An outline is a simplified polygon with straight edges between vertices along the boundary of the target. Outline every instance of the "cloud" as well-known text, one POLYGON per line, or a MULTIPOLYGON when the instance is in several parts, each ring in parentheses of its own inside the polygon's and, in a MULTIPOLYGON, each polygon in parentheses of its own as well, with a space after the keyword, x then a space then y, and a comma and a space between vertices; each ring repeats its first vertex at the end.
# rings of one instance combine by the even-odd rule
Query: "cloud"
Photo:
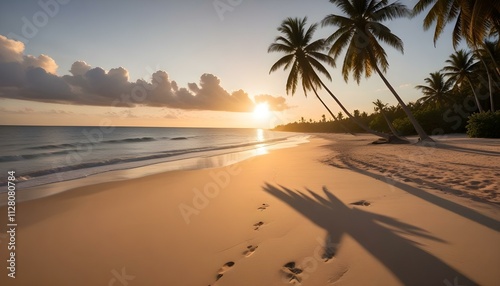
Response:
POLYGON ((230 93, 225 90, 220 84, 220 79, 214 75, 206 73, 201 76, 199 83, 188 83, 188 88, 178 88, 176 82, 170 80, 168 74, 164 71, 157 71, 152 76, 151 82, 147 82, 143 80, 139 80, 133 85, 131 95, 132 100, 136 99, 137 103, 148 106, 165 107, 181 109, 204 110, 223 111, 246 112, 253 110, 254 103, 244 91, 240 90, 230 93))
POLYGON ((37 57, 30 55, 24 55, 24 50, 25 48, 24 43, 9 39, 2 35, 0 35, 0 64, 6 65, 11 67, 16 66, 22 67, 22 69, 27 70, 34 68, 42 68, 46 71, 50 73, 55 74, 58 67, 55 61, 51 57, 42 54, 37 57))
POLYGON ((106 112, 106 115, 109 116, 113 117, 128 118, 138 118, 138 116, 133 113, 132 110, 128 109, 117 112, 106 112))
POLYGON ((75 113, 71 111, 69 111, 59 109, 55 110, 57 109, 52 109, 46 113, 53 114, 63 114, 70 115, 75 113))
POLYGON ((25 45, 21 42, 9 39, 2 35, 0 35, 0 62, 21 62, 23 58, 24 46, 25 45))
MULTIPOLYGON (((221 81, 217 76, 208 73, 202 74, 198 83, 188 83, 187 87, 179 87, 175 81, 171 80, 165 71, 155 71, 149 80, 140 79, 135 82, 129 82, 129 72, 123 67, 113 68, 107 71, 99 67, 92 67, 84 61, 77 61, 72 64, 68 75, 57 76, 57 63, 50 57, 43 54, 37 57, 30 55, 24 55, 24 44, 0 35, 0 97, 52 103, 59 103, 77 105, 128 107, 141 106, 162 107, 189 110, 203 110, 241 112, 250 112, 254 109, 255 104, 244 90, 229 92, 221 86, 221 81)), ((289 108, 286 102, 285 98, 268 95, 260 95, 255 97, 256 102, 266 101, 272 110, 281 111, 289 108)))
POLYGON ((41 56, 35 57, 30 55, 26 56, 24 56, 23 61, 23 65, 24 65, 26 69, 36 68, 37 67, 44 69, 45 71, 49 73, 56 74, 58 66, 57 65, 55 61, 50 57, 42 54, 41 56))
POLYGON ((268 105, 270 110, 275 111, 283 111, 291 108, 291 107, 287 105, 286 100, 284 97, 275 97, 271 95, 258 95, 254 97, 254 99, 256 103, 267 102, 268 105))
POLYGON ((403 83, 405 84, 401 84, 400 83, 399 88, 407 88, 412 87, 414 86, 410 83, 403 83))
POLYGON ((92 67, 85 62, 83 61, 77 61, 73 63, 71 67, 70 72, 73 76, 84 76, 91 68, 92 67))
POLYGON ((380 88, 376 89, 376 92, 385 92, 390 90, 386 87, 382 87, 384 88, 380 88))

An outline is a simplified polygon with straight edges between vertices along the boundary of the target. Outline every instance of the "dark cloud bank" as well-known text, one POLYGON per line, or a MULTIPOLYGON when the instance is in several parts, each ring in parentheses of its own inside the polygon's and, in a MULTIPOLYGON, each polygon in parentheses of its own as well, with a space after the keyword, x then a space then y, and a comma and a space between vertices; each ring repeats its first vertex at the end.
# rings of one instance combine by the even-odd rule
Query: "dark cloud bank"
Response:
POLYGON ((73 64, 70 70, 71 75, 58 76, 55 74, 58 67, 55 61, 47 55, 36 57, 24 54, 24 44, 0 35, 0 97, 7 98, 28 100, 42 102, 81 105, 128 107, 141 106, 165 107, 192 110, 204 110, 242 112, 249 112, 253 110, 255 105, 261 102, 267 102, 271 110, 280 111, 288 109, 285 98, 268 95, 261 95, 255 96, 255 102, 250 99, 249 95, 242 90, 229 93, 220 85, 220 80, 212 74, 202 74, 199 83, 189 83, 187 88, 179 87, 175 81, 171 80, 165 71, 157 71, 152 74, 152 78, 148 81, 140 79, 135 82, 130 82, 128 71, 121 67, 106 71, 98 67, 93 68, 83 61, 78 61, 73 64))

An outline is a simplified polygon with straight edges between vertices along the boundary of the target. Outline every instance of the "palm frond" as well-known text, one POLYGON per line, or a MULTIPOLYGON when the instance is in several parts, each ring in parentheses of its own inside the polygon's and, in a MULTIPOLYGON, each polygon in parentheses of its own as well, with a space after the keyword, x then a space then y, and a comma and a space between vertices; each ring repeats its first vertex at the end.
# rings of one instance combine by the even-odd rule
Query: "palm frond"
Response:
POLYGON ((284 56, 275 63, 271 68, 269 72, 270 73, 274 72, 275 71, 280 68, 280 67, 285 66, 284 70, 285 69, 293 62, 294 56, 293 54, 289 54, 284 56))
POLYGON ((384 21, 396 19, 396 18, 407 17, 411 15, 411 10, 408 9, 407 6, 398 2, 396 2, 389 5, 378 5, 373 8, 377 9, 371 14, 371 19, 374 21, 384 21))
POLYGON ((382 24, 377 22, 370 22, 369 25, 369 29, 378 39, 382 41, 403 53, 404 51, 403 41, 400 38, 393 34, 389 28, 382 24))

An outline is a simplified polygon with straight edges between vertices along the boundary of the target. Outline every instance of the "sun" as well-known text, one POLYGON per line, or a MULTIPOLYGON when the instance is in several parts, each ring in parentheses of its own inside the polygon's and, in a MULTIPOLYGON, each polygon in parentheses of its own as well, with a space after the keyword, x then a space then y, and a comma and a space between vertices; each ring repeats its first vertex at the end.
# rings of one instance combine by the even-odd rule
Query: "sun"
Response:
POLYGON ((253 114, 254 118, 259 119, 265 119, 269 116, 270 112, 269 107, 267 103, 260 103, 258 104, 257 104, 253 112, 253 114))

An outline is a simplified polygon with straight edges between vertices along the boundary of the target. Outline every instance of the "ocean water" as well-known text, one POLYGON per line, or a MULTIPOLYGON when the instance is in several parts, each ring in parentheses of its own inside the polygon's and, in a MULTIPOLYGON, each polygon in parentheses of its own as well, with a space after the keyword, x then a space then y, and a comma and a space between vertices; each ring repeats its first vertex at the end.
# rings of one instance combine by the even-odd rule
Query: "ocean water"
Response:
POLYGON ((29 126, 0 126, 0 169, 4 174, 0 174, 0 192, 6 191, 7 171, 15 170, 19 187, 29 187, 56 182, 81 178, 109 171, 128 169, 167 162, 181 166, 189 159, 236 153, 265 147, 295 140, 302 136, 297 134, 271 131, 259 129, 192 128, 110 127, 51 127, 29 126))

